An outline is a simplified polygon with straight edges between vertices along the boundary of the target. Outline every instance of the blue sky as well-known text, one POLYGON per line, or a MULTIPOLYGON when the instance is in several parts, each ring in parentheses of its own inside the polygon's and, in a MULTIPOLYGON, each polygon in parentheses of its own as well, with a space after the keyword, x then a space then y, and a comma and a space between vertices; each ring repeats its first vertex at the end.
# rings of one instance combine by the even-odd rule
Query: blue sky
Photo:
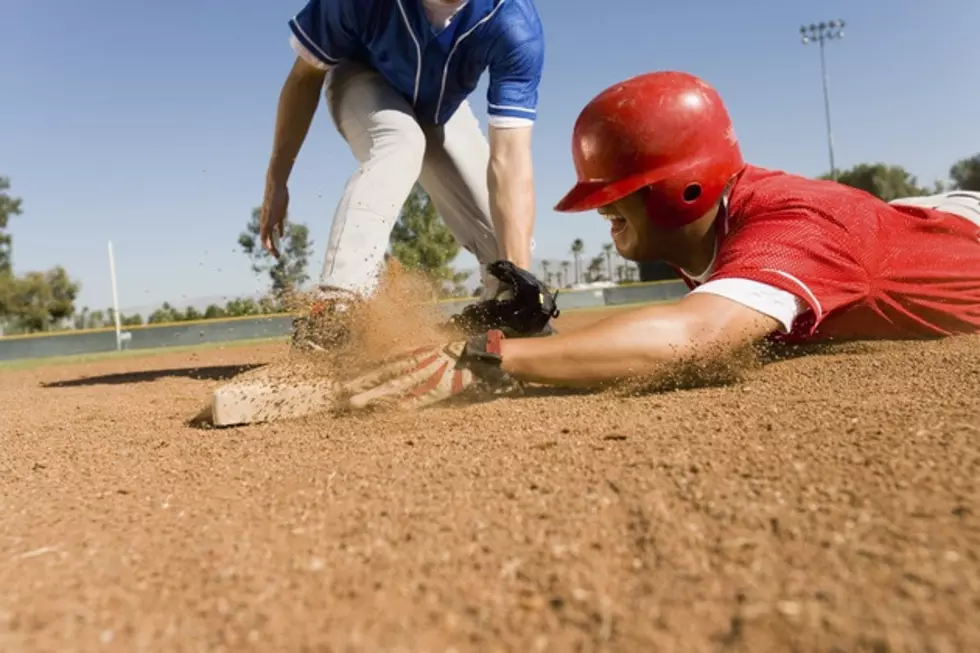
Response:
MULTIPOLYGON (((184 0, 121 3, 116 0, 14 0, 4 3, 0 61, 3 97, 0 103, 0 175, 10 176, 14 193, 24 199, 24 214, 11 222, 17 272, 63 265, 83 284, 78 306, 106 307, 111 303, 106 242, 114 241, 122 309, 255 292, 265 287, 236 246, 236 238, 261 198, 278 92, 292 60, 286 23, 304 1, 184 0)), ((582 237, 593 254, 608 240, 606 224, 594 214, 557 215, 550 208, 573 181, 569 136, 578 111, 596 92, 622 78, 654 69, 682 69, 704 77, 720 90, 733 115, 746 157, 753 163, 813 176, 828 169, 817 47, 800 44, 799 24, 841 17, 849 23, 844 40, 830 43, 827 52, 838 167, 879 160, 903 165, 925 182, 945 177, 952 162, 980 151, 980 99, 975 70, 980 57, 980 4, 974 0, 917 0, 700 2, 537 0, 548 42, 535 142, 538 208, 536 258, 566 259, 571 238, 582 237)), ((336 201, 355 163, 321 106, 291 181, 291 218, 310 225, 316 249, 310 272, 318 275, 336 201)), ((485 77, 472 102, 485 126, 485 77)), ((467 255, 458 260, 466 268, 474 261, 467 255)))

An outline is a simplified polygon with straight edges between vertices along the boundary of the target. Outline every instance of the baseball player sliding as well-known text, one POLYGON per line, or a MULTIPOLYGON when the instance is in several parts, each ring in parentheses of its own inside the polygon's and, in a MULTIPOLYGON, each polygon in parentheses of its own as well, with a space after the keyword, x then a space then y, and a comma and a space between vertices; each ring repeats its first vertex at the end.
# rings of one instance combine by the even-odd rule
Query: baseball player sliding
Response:
POLYGON ((514 320, 515 290, 508 280, 520 277, 530 283, 535 307, 548 314, 556 312, 541 283, 529 273, 535 209, 531 143, 544 57, 543 31, 532 0, 310 0, 289 23, 292 47, 297 57, 281 91, 261 213, 260 239, 267 250, 278 257, 276 239, 282 236, 289 198, 287 184, 295 159, 305 139, 325 85, 329 116, 361 165, 348 182, 335 213, 319 286, 320 296, 310 317, 297 320, 294 344, 319 349, 342 342, 347 334, 341 315, 376 292, 391 231, 415 182, 421 183, 460 245, 477 257, 483 271, 484 301, 471 306, 453 322, 472 333, 498 327, 515 336, 551 334, 547 321, 536 321, 533 333, 514 320), (467 99, 486 70, 489 74, 488 98, 489 140, 485 137, 467 99))
POLYGON ((586 106, 575 123, 572 147, 578 182, 555 208, 564 212, 596 209, 609 220, 617 252, 631 261, 664 260, 674 267, 692 290, 673 305, 652 305, 625 312, 582 329, 539 339, 508 338, 498 330, 439 348, 413 352, 347 384, 351 408, 388 404, 417 407, 440 401, 476 385, 498 388, 516 381, 592 388, 631 377, 662 378, 688 365, 709 364, 762 339, 793 343, 822 340, 931 338, 980 332, 980 193, 956 192, 884 202, 860 190, 828 181, 813 180, 744 163, 728 112, 714 89, 699 78, 679 72, 658 72, 630 78, 603 91, 586 106))

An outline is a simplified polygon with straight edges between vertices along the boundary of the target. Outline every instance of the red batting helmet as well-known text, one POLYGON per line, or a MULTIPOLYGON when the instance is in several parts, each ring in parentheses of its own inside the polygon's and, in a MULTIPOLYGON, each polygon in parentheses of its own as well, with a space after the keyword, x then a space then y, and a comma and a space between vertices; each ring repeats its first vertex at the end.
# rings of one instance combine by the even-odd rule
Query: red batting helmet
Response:
POLYGON ((640 75, 614 85, 600 93, 581 112, 574 126, 572 142, 573 157, 578 180, 575 186, 555 207, 556 212, 575 212, 599 208, 646 187, 647 213, 657 225, 668 228, 685 225, 704 215, 719 199, 730 179, 745 166, 730 117, 718 93, 707 82, 687 73, 666 71, 640 75))

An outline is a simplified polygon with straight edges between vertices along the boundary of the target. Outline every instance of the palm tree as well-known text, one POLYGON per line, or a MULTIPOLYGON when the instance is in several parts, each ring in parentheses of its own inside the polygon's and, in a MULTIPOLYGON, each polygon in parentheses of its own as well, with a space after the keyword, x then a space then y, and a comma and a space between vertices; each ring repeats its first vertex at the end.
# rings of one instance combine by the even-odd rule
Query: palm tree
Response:
POLYGON ((587 268, 586 277, 587 282, 594 282, 602 280, 602 269, 604 261, 602 254, 591 259, 587 268))
POLYGON ((79 313, 76 314, 75 319, 75 328, 80 330, 90 328, 89 319, 89 312, 90 310, 88 306, 84 306, 79 313))
POLYGON ((550 284, 551 280, 551 270, 550 272, 551 264, 551 260, 542 260, 540 263, 544 280, 545 280, 546 284, 550 284))
POLYGON ((581 256, 585 249, 583 240, 577 237, 572 243, 570 251, 574 259, 575 267, 575 281, 576 285, 580 281, 581 275, 581 256))
POLYGON ((572 264, 568 261, 561 261, 561 265, 564 275, 564 284, 566 288, 570 285, 568 279, 568 271, 572 264))
POLYGON ((602 247, 603 252, 606 258, 608 276, 609 280, 613 280, 613 273, 612 256, 614 247, 612 243, 605 243, 602 247))

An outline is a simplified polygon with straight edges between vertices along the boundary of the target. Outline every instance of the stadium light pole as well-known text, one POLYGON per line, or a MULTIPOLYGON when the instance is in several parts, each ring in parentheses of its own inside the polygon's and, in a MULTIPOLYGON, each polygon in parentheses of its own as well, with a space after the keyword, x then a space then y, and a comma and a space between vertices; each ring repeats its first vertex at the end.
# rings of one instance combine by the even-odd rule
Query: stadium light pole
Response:
POLYGON ((800 27, 801 42, 805 45, 815 42, 819 45, 826 123, 831 179, 836 180, 837 176, 834 157, 834 150, 830 109, 828 76, 825 58, 825 41, 843 38, 845 23, 843 19, 839 19, 800 27))

